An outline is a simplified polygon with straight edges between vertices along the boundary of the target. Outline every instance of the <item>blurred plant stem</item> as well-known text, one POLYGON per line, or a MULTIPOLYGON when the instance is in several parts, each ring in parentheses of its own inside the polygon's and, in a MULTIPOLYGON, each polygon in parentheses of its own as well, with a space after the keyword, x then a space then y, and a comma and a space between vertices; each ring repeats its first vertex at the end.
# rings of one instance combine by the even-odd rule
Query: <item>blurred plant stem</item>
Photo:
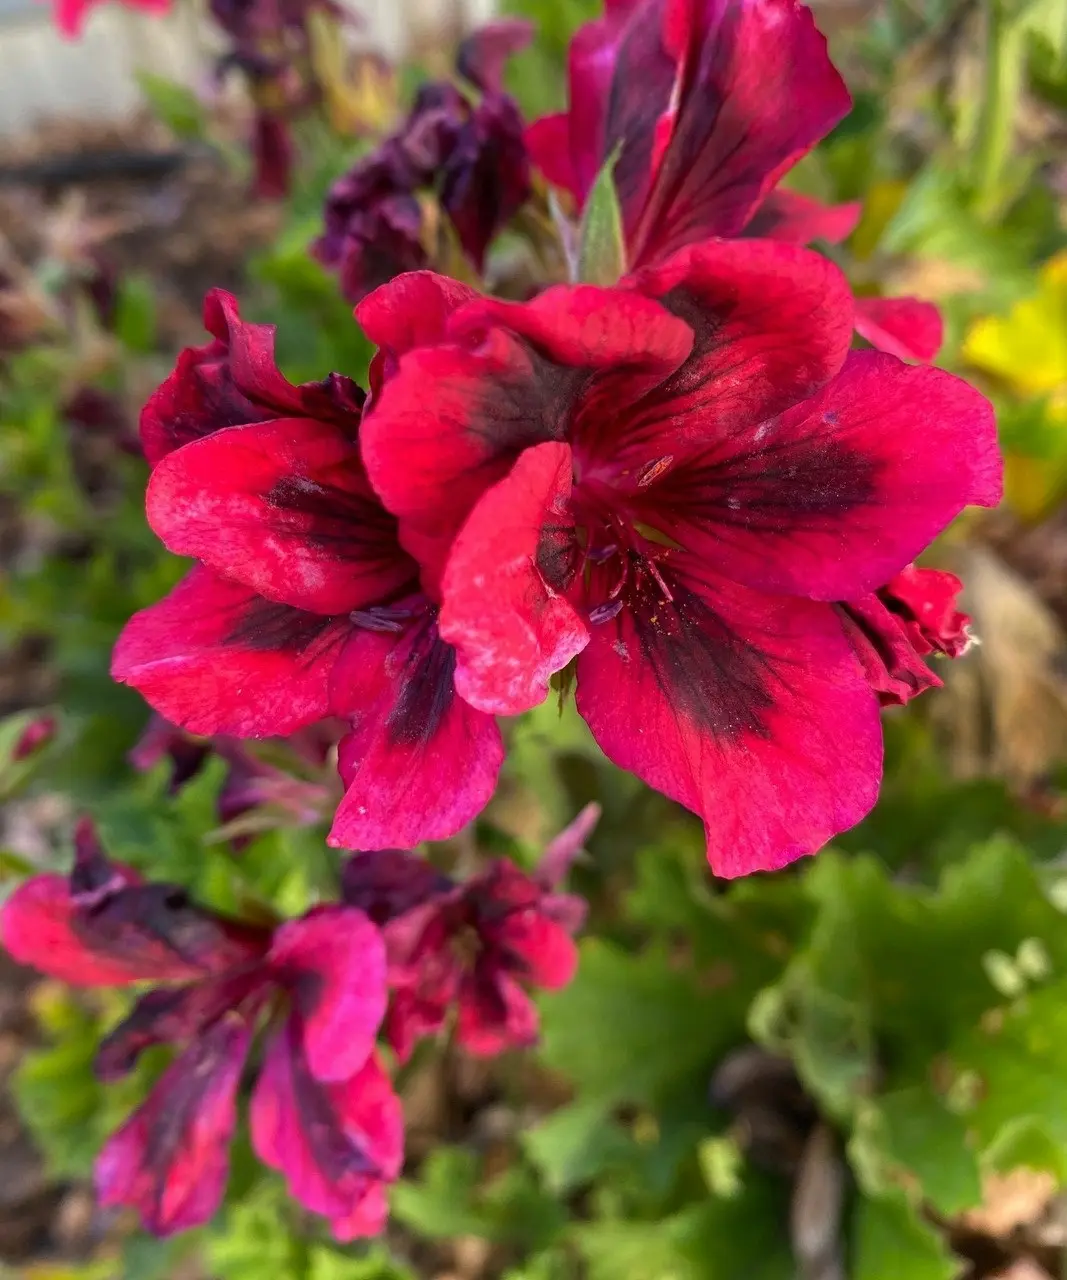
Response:
POLYGON ((1010 158, 1017 114, 1021 93, 1026 52, 1026 25, 1022 13, 1011 12, 1013 7, 1007 0, 983 0, 985 31, 985 67, 983 99, 976 144, 974 195, 974 210, 983 221, 992 222, 1003 211, 1005 167, 1010 158))

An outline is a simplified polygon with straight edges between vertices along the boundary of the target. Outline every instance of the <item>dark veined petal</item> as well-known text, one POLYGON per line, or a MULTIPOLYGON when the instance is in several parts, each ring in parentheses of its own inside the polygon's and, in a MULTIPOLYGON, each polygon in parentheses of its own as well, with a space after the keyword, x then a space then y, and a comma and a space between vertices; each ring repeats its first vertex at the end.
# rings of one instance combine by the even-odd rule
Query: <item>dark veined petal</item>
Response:
POLYGON ((233 1016, 220 1021, 183 1053, 166 1071, 149 1096, 106 1144, 96 1162, 95 1183, 100 1204, 105 1207, 121 1205, 136 1209, 146 1229, 161 1237, 208 1222, 217 1209, 224 1191, 228 1168, 228 1148, 236 1123, 236 1093, 251 1037, 250 1027, 233 1016))
POLYGON ((361 911, 346 907, 320 907, 277 928, 267 961, 277 980, 290 989, 300 1015, 304 1056, 311 1075, 321 1081, 346 1080, 357 1072, 370 1055, 386 1009, 386 949, 379 931, 361 911))
POLYGON ((346 859, 342 875, 342 896, 345 903, 365 913, 375 924, 384 925, 409 912, 430 903, 452 887, 452 882, 424 858, 415 853, 394 849, 360 851, 346 859))
POLYGON ((398 1176, 404 1151, 401 1106, 378 1060, 372 1055, 351 1078, 325 1085, 314 1080, 303 1057, 298 1020, 292 1018, 271 1041, 252 1099, 250 1116, 253 1146, 261 1161, 284 1175, 290 1194, 304 1207, 327 1218, 335 1236, 341 1241, 378 1234, 384 1228, 387 1211, 383 1186, 398 1176))
POLYGON ((633 291, 561 286, 547 290, 531 303, 509 304, 479 297, 450 316, 445 344, 412 349, 401 358, 396 375, 387 379, 362 431, 362 453, 372 482, 387 507, 400 518, 400 539, 422 565, 427 589, 434 593, 455 534, 484 488, 502 478, 523 448, 564 438, 582 395, 596 392, 617 407, 637 397, 682 363, 693 340, 688 326, 652 300, 633 291))
POLYGON ((439 636, 431 613, 422 613, 398 631, 361 631, 351 641, 334 678, 352 712, 353 730, 340 742, 338 767, 346 789, 329 836, 329 844, 350 849, 410 848, 425 840, 448 838, 475 817, 490 799, 503 758, 503 743, 494 718, 472 708, 457 695, 454 685, 455 653, 439 636))
POLYGON ((689 550, 738 580, 760 589, 833 600, 851 600, 879 587, 905 566, 968 504, 995 505, 1000 496, 1002 468, 991 405, 974 387, 941 370, 907 365, 879 352, 855 352, 837 378, 817 394, 778 417, 743 424, 702 451, 675 457, 671 466, 644 493, 648 521, 689 550))
POLYGON ((654 182, 637 221, 627 228, 633 264, 657 262, 679 248, 715 236, 737 236, 782 175, 847 114, 852 102, 807 8, 795 0, 662 0, 634 16, 633 23, 662 15, 665 42, 677 61, 678 75, 670 103, 663 102, 664 117, 657 121, 653 154, 654 182))
POLYGON ((650 575, 635 573, 626 606, 612 619, 591 629, 590 644, 578 658, 577 706, 608 758, 698 814, 704 821, 712 870, 725 878, 778 868, 817 848, 864 816, 876 800, 881 772, 881 735, 877 704, 832 606, 759 594, 704 574, 683 576, 682 560, 660 574, 673 596, 668 601, 650 575))
POLYGON ((112 677, 137 689, 157 712, 189 731, 206 735, 223 733, 246 737, 285 735, 332 713, 329 693, 330 675, 352 626, 347 616, 336 618, 305 612, 266 600, 248 588, 197 567, 162 601, 134 615, 118 639, 112 660, 112 677))
POLYGON ((177 554, 196 557, 213 570, 248 587, 267 599, 315 613, 339 614, 390 598, 415 577, 415 566, 398 545, 395 519, 384 510, 367 481, 355 443, 336 425, 307 418, 280 418, 273 421, 215 433, 170 455, 154 470, 147 493, 147 516, 156 534, 177 554))
POLYGON ((688 448, 729 439, 807 397, 837 374, 848 355, 853 326, 851 293, 843 274, 825 258, 802 247, 774 241, 715 241, 682 251, 662 266, 643 271, 630 278, 631 286, 655 297, 689 326, 695 337, 689 358, 631 409, 620 412, 609 403, 585 405, 572 436, 576 453, 611 472, 613 486, 643 493, 648 485, 649 467, 662 461, 668 465, 688 448))

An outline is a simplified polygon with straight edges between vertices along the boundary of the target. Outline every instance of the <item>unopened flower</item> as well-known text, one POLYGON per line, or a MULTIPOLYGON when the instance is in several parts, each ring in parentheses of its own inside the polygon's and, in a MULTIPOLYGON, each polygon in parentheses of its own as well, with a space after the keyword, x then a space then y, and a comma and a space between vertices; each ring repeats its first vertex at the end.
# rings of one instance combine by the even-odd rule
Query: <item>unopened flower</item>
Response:
POLYGON ((526 24, 499 24, 507 29, 500 39, 476 34, 463 46, 466 70, 486 92, 475 103, 447 81, 424 84, 403 126, 332 185, 324 210, 324 232, 314 246, 315 256, 338 275, 343 292, 354 302, 401 272, 425 266, 429 260, 421 194, 434 194, 453 225, 462 250, 479 271, 490 241, 527 199, 531 186, 520 111, 499 83, 505 57, 530 37, 526 24))
POLYGON ((346 848, 410 847, 423 840, 448 837, 478 813, 490 796, 502 761, 503 745, 495 720, 457 697, 453 683, 454 651, 438 636, 436 584, 421 581, 417 564, 398 542, 395 518, 385 510, 367 480, 359 452, 363 391, 341 376, 296 388, 283 379, 273 361, 272 330, 240 321, 233 298, 216 290, 205 305, 206 324, 218 335, 214 344, 182 353, 175 372, 148 403, 141 421, 147 456, 156 464, 147 496, 149 521, 170 549, 200 562, 166 599, 133 617, 120 638, 112 662, 115 677, 137 688, 164 717, 196 735, 286 736, 329 715, 344 718, 351 728, 339 744, 339 770, 346 789, 329 840, 346 848))
POLYGON ((941 687, 943 683, 923 658, 933 654, 960 657, 970 645, 969 618, 956 609, 956 599, 963 587, 959 579, 947 572, 908 566, 878 591, 840 606, 846 629, 869 680, 883 705, 903 704, 929 688, 941 687))
POLYGON ((41 874, 22 883, 0 911, 0 939, 14 958, 71 984, 91 987, 156 982, 100 1047, 96 1067, 104 1081, 127 1075, 145 1048, 164 1043, 178 1052, 146 1100, 108 1141, 97 1160, 95 1180, 101 1204, 133 1206, 148 1229, 161 1236, 202 1224, 215 1213, 224 1190, 240 1080, 256 1030, 265 1021, 271 1029, 251 1105, 252 1143, 261 1159, 284 1174, 293 1195, 312 1211, 325 1215, 340 1240, 378 1232, 385 1223, 384 1186, 398 1175, 402 1152, 401 1110, 373 1050, 386 1005, 386 954, 378 928, 352 907, 320 907, 272 929, 240 923, 194 905, 177 886, 145 882, 130 868, 107 859, 87 822, 77 832, 75 865, 70 877, 41 874))
POLYGON ((17 762, 28 759, 50 743, 55 736, 57 725, 55 717, 51 715, 43 715, 31 720, 21 732, 12 751, 12 760, 17 762))
POLYGON ((291 127, 284 115, 261 108, 255 115, 251 147, 254 164, 254 191, 260 198, 269 200, 284 199, 289 193, 295 156, 291 127))
POLYGON ((847 281, 828 260, 796 245, 743 239, 694 246, 610 289, 557 286, 524 305, 456 294, 454 285, 425 275, 386 286, 358 308, 366 332, 391 352, 391 366, 363 428, 363 457, 373 484, 400 522, 400 537, 442 587, 441 633, 456 649, 455 687, 473 707, 513 715, 544 699, 550 676, 576 658, 577 705, 606 755, 703 817, 712 867, 726 876, 779 867, 859 820, 876 799, 881 765, 879 706, 833 602, 859 600, 894 578, 967 503, 994 504, 1000 497, 1001 471, 991 407, 972 387, 945 373, 872 351, 851 353, 852 307, 847 281), (411 341, 410 300, 436 291, 446 316, 433 343, 411 341))
MULTIPOLYGON (((715 237, 760 236, 802 244, 813 239, 840 240, 853 230, 861 212, 858 203, 832 208, 776 186, 785 173, 848 113, 852 101, 807 7, 794 0, 696 0, 678 7, 661 0, 625 0, 607 5, 604 16, 582 27, 572 40, 569 57, 570 105, 568 112, 541 118, 526 133, 532 159, 551 183, 570 192, 581 207, 605 161, 620 147, 615 173, 631 270, 662 263, 680 248, 715 237)), ((871 343, 896 355, 930 361, 940 346, 942 329, 937 308, 914 299, 856 299, 856 330, 871 343)))

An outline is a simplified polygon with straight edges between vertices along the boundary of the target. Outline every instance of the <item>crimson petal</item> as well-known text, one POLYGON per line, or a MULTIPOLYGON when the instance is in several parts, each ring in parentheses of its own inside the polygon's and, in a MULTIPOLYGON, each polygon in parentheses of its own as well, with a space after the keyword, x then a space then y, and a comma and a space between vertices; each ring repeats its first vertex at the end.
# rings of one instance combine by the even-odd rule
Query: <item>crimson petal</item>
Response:
POLYGON ((616 473, 615 485, 640 490, 646 488, 648 464, 693 444, 727 439, 812 394, 838 372, 847 357, 852 334, 852 304, 848 283, 837 267, 813 251, 783 243, 739 240, 708 243, 683 250, 660 267, 646 269, 630 278, 630 286, 655 297, 690 326, 695 336, 691 354, 674 375, 663 380, 630 414, 583 412, 575 431, 575 450, 602 458, 616 473))
POLYGON ((874 347, 902 359, 928 363, 935 358, 942 344, 944 334, 943 321, 939 310, 934 304, 910 297, 884 298, 869 297, 855 299, 855 325, 857 333, 874 347))
POLYGON ((395 519, 384 510, 367 481, 356 446, 340 426, 305 418, 285 418, 215 433, 172 454, 155 469, 148 488, 147 509, 151 527, 174 553, 199 558, 206 566, 281 604, 321 614, 340 614, 390 597, 412 579, 416 568, 397 543, 395 519))
POLYGON ((793 0, 663 0, 634 15, 633 23, 662 18, 665 42, 677 60, 678 76, 670 102, 661 103, 666 116, 657 122, 654 184, 637 223, 628 230, 633 264, 661 260, 679 247, 715 236, 738 236, 756 207, 786 171, 847 114, 852 102, 807 8, 793 0))
POLYGON ((134 615, 118 639, 112 660, 112 677, 135 687, 160 714, 192 732, 207 735, 226 733, 241 737, 282 736, 333 713, 329 696, 330 674, 352 626, 347 616, 334 619, 265 600, 249 589, 198 566, 162 601, 134 615))
POLYGON ((355 635, 334 678, 355 713, 353 730, 340 742, 338 767, 346 789, 329 836, 330 845, 354 849, 409 848, 425 840, 448 838, 479 813, 491 796, 503 758, 503 743, 495 720, 465 703, 454 691, 455 652, 438 635, 433 617, 427 612, 398 632, 366 630, 355 635))
POLYGON ((236 1123, 236 1093, 251 1036, 250 1028, 235 1017, 218 1022, 168 1068, 147 1099, 109 1140, 96 1162, 95 1183, 100 1203, 104 1207, 127 1205, 138 1210, 146 1229, 160 1236, 202 1225, 212 1217, 221 1201, 228 1170, 228 1148, 236 1123))
POLYGON ((837 205, 828 205, 795 191, 780 187, 767 195, 744 228, 744 235, 748 237, 761 237, 803 244, 819 239, 836 244, 845 239, 854 231, 862 212, 862 203, 858 201, 837 205))
POLYGON ((261 1161, 284 1175, 291 1195, 308 1209, 329 1219, 335 1237, 344 1241, 381 1232, 388 1214, 382 1184, 397 1177, 402 1160, 402 1118, 400 1105, 378 1060, 371 1056, 351 1078, 330 1084, 316 1083, 303 1058, 297 1021, 291 1020, 271 1042, 252 1099, 250 1116, 253 1147, 261 1161))
POLYGON ((851 600, 875 589, 910 562, 968 504, 995 505, 1000 496, 1002 468, 991 405, 975 388, 941 370, 906 365, 880 352, 855 352, 837 378, 816 395, 776 418, 750 421, 705 449, 682 457, 646 491, 647 520, 696 555, 728 565, 730 576, 762 590, 781 591, 823 600, 851 600))
POLYGON ((549 676, 564 667, 585 646, 589 632, 563 594, 574 575, 574 518, 566 509, 571 489, 571 451, 566 444, 546 443, 524 451, 507 477, 488 490, 478 502, 453 545, 444 580, 439 632, 458 651, 454 682, 462 698, 481 711, 506 715, 518 714, 540 703, 547 696, 549 676))
POLYGON ((611 621, 592 628, 590 643, 578 659, 577 706, 607 757, 702 817, 713 871, 727 877, 780 868, 863 818, 876 799, 881 770, 881 736, 877 705, 832 606, 762 595, 734 585, 688 574, 680 557, 667 581, 673 599, 664 599, 659 584, 639 575, 626 607, 611 621))
POLYGON ((291 988, 301 1020, 304 1050, 309 1072, 319 1081, 340 1081, 355 1074, 371 1054, 386 1007, 386 955, 381 934, 361 911, 343 907, 322 907, 278 927, 267 961, 280 981, 291 988))
POLYGON ((561 287, 550 288, 529 304, 512 304, 478 298, 451 314, 445 345, 415 348, 401 358, 397 374, 387 380, 362 432, 362 452, 372 483, 387 507, 400 518, 400 539, 422 565, 428 589, 435 590, 453 539, 483 489, 502 478, 523 447, 564 438, 579 396, 591 387, 602 383, 602 395, 617 407, 641 394, 682 363, 693 340, 689 328, 654 301, 632 291, 561 287))

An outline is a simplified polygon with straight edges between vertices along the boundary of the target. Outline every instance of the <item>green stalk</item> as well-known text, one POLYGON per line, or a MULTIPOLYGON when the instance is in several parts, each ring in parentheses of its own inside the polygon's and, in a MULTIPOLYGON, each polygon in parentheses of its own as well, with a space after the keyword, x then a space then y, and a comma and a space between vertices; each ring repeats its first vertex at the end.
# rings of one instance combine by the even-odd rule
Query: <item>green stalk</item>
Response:
POLYGON ((988 221, 994 220, 1002 208, 1004 171, 1011 154, 1018 106, 1022 90, 1026 45, 1025 22, 1007 15, 1005 0, 984 0, 986 35, 984 94, 976 145, 974 206, 979 218, 988 221))

